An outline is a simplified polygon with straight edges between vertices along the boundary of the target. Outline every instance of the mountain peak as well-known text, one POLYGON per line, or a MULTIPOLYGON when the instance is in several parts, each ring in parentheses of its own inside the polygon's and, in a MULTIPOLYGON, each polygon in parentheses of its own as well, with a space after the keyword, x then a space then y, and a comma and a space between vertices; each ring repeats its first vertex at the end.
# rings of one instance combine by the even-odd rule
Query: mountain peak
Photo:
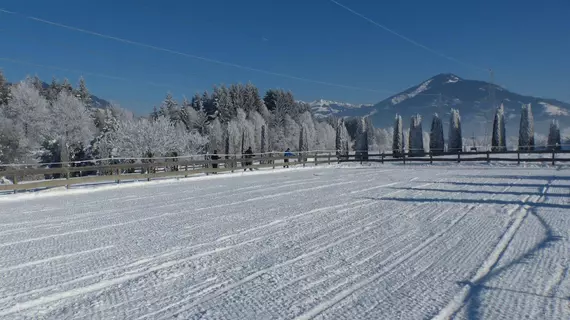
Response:
POLYGON ((437 83, 455 83, 463 80, 465 80, 460 77, 452 73, 442 73, 435 76, 430 79, 431 80, 437 83))

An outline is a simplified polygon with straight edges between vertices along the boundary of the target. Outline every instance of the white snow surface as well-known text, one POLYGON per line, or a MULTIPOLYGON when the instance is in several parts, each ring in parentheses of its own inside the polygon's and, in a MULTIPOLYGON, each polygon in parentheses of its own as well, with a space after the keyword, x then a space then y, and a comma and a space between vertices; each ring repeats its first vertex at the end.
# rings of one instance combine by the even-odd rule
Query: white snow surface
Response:
POLYGON ((260 174, 223 175, 161 183, 143 183, 121 188, 94 188, 83 193, 59 191, 48 197, 5 197, 0 208, 0 319, 432 319, 570 319, 570 170, 562 168, 530 167, 455 166, 351 165, 295 170, 278 170, 260 174))
POLYGON ((400 103, 406 100, 414 97, 422 92, 427 90, 429 89, 429 85, 433 80, 434 79, 429 79, 416 88, 415 90, 409 93, 399 95, 391 99, 392 105, 395 105, 400 103))
POLYGON ((543 107, 543 111, 547 114, 553 116, 570 116, 570 112, 567 110, 561 107, 557 106, 544 102, 539 102, 543 107))

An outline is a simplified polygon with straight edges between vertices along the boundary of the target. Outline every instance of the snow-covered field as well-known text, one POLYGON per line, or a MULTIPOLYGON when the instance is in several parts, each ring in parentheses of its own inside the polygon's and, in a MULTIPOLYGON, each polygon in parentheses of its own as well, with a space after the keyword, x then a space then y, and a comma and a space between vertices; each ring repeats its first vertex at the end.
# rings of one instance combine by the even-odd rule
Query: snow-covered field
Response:
POLYGON ((9 195, 0 199, 0 319, 430 319, 570 319, 570 170, 546 168, 451 166, 361 166, 325 167, 270 171, 124 186, 108 186, 92 192, 54 192, 41 195, 9 195))

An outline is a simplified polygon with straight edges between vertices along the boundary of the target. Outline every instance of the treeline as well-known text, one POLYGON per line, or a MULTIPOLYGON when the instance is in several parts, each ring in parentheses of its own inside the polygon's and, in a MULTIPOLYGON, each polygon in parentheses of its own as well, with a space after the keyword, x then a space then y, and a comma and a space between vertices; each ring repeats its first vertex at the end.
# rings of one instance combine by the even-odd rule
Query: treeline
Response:
POLYGON ((10 86, 0 72, 0 163, 47 163, 110 158, 146 158, 191 155, 217 152, 221 154, 240 154, 250 146, 256 153, 281 152, 289 148, 294 151, 323 150, 335 150, 337 130, 344 132, 345 148, 352 148, 353 142, 342 122, 330 119, 320 120, 314 118, 308 104, 296 101, 292 93, 277 89, 268 90, 263 97, 252 83, 215 86, 212 93, 195 94, 191 99, 176 100, 170 93, 148 116, 134 117, 132 113, 117 106, 95 108, 85 82, 82 78, 75 89, 66 79, 60 83, 55 79, 46 87, 38 77, 29 78, 10 86))

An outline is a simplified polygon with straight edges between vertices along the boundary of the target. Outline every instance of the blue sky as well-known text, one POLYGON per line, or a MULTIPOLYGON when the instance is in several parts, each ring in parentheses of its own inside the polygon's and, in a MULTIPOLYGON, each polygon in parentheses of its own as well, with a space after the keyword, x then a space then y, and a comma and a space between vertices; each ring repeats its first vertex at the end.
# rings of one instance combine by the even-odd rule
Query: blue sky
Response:
MULTIPOLYGON (((29 1, 23 0, 1 3, 0 8, 68 25, 172 50, 272 72, 373 90, 377 92, 331 86, 260 73, 139 47, 70 30, 28 19, 23 16, 0 13, 1 58, 17 60, 23 63, 0 61, 0 66, 11 82, 36 73, 48 83, 52 76, 69 78, 73 84, 83 73, 91 92, 103 98, 116 101, 138 113, 146 113, 170 91, 178 98, 212 88, 213 84, 251 81, 262 90, 274 87, 290 89, 298 99, 311 100, 320 98, 357 103, 373 103, 439 73, 451 72, 465 78, 487 80, 489 75, 485 71, 442 58, 381 29, 327 0, 257 0, 179 1, 167 0, 29 1), (52 66, 68 70, 51 69, 44 66, 52 66)), ((533 1, 529 0, 428 1, 418 0, 399 1, 337 0, 342 4, 416 41, 465 63, 495 70, 498 83, 515 92, 570 101, 570 2, 566 0, 533 1)))

